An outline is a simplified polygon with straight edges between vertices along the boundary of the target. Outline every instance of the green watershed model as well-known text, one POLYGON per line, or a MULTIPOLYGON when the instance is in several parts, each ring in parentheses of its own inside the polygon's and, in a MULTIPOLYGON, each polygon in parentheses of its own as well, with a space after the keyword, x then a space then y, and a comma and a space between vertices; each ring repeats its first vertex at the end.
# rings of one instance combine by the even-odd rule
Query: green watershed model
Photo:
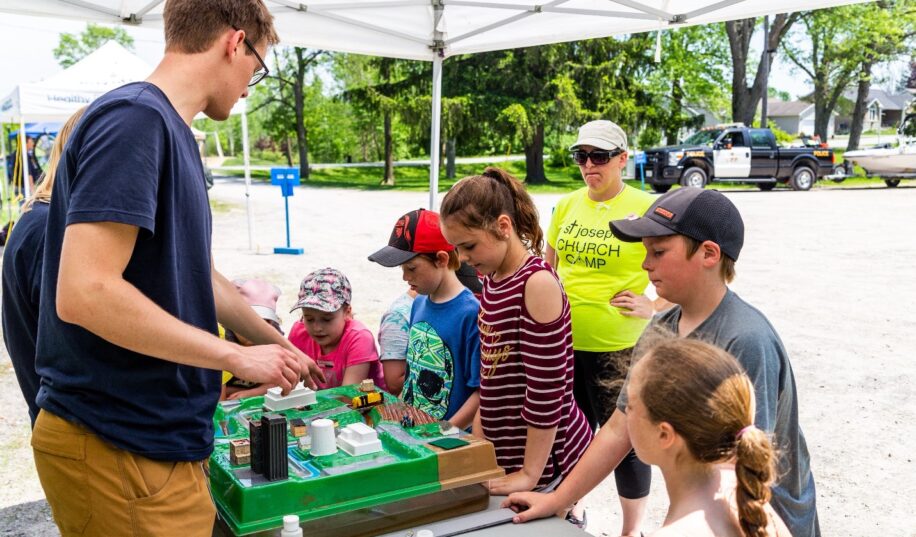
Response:
POLYGON ((283 526, 284 515, 297 515, 306 535, 370 535, 486 508, 486 490, 479 484, 505 474, 497 465, 493 445, 432 417, 375 388, 370 380, 359 384, 317 391, 299 387, 283 398, 276 387, 263 396, 219 403, 215 415, 215 447, 208 464, 211 491, 219 512, 216 535, 272 535, 283 526))

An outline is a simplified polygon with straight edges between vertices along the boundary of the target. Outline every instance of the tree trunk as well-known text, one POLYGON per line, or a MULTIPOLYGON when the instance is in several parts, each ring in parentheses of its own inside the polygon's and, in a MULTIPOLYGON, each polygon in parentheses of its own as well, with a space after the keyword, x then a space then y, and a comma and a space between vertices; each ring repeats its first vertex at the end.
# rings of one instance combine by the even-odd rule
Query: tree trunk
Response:
POLYGON ((291 149, 292 144, 291 140, 288 135, 284 141, 282 147, 286 157, 288 165, 288 167, 292 167, 293 163, 291 149))
POLYGON ((849 139, 846 149, 848 151, 858 149, 863 129, 864 120, 867 109, 867 97, 870 90, 872 62, 864 62, 861 67, 857 88, 857 96, 850 127, 849 139))
POLYGON ((766 40, 766 47, 761 56, 761 60, 758 65, 753 84, 748 87, 747 80, 747 63, 749 59, 750 43, 756 24, 756 19, 747 19, 725 22, 726 30, 729 40, 733 66, 732 89, 732 120, 750 126, 755 118, 766 84, 764 65, 764 57, 769 62, 768 69, 772 67, 778 45, 796 19, 795 15, 780 14, 775 16, 766 40), (774 51, 767 55, 767 50, 774 51))
POLYGON ((664 132, 667 145, 674 145, 678 143, 678 134, 682 124, 679 120, 683 104, 683 91, 680 80, 673 77, 671 97, 670 116, 671 120, 666 123, 664 132))
POLYGON ((393 186, 395 183, 393 159, 392 121, 391 115, 391 111, 386 111, 383 118, 384 136, 384 175, 381 184, 393 186))
POLYGON ((526 166, 526 173, 525 182, 529 184, 545 184, 547 180, 544 168, 544 163, 543 159, 544 151, 544 128, 543 124, 538 124, 535 129, 535 134, 530 144, 525 146, 526 166))
POLYGON ((446 179, 454 179, 456 175, 456 165, 455 161, 456 157, 456 138, 451 138, 446 141, 446 148, 445 152, 446 156, 446 179))
POLYGON ((300 174, 300 179, 304 181, 309 179, 310 172, 309 167, 307 132, 307 128, 305 124, 304 109, 304 92, 305 76, 307 69, 308 61, 303 57, 304 49, 297 47, 295 49, 297 60, 297 75, 293 84, 295 112, 300 174))

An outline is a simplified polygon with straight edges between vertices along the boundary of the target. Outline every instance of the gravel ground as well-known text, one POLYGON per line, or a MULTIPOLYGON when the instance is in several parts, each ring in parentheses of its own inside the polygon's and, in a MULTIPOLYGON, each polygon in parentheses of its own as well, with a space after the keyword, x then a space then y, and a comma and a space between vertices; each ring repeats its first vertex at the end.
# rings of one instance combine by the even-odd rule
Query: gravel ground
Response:
MULTIPOLYGON (((812 455, 823 535, 829 536, 887 535, 916 537, 916 518, 911 505, 916 492, 916 367, 909 353, 916 347, 916 322, 908 311, 916 294, 913 265, 916 260, 916 186, 905 183, 897 189, 874 188, 852 189, 817 188, 810 192, 729 192, 746 222, 746 239, 733 289, 769 316, 790 351, 798 387, 801 421, 812 455)), ((387 306, 404 288, 399 271, 368 262, 365 256, 386 243, 393 220, 408 210, 426 205, 427 194, 420 192, 370 192, 351 190, 300 188, 290 200, 292 245, 306 249, 303 256, 272 255, 273 246, 285 245, 283 203, 277 187, 253 186, 254 249, 249 251, 243 185, 234 181, 218 181, 211 194, 215 203, 213 252, 218 268, 230 278, 259 276, 281 286, 280 312, 292 306, 300 278, 310 271, 327 265, 341 269, 353 282, 355 315, 373 328, 387 306)), ((4 351, 0 369, 0 535, 56 535, 32 462, 26 408, 4 351)), ((587 497, 590 534, 614 536, 619 529, 619 511, 613 479, 608 479, 587 497)), ((661 474, 655 473, 646 530, 658 527, 664 516, 666 500, 661 474)), ((548 215, 559 195, 536 195, 541 215, 548 215)), ((287 328, 293 315, 283 314, 287 328)))

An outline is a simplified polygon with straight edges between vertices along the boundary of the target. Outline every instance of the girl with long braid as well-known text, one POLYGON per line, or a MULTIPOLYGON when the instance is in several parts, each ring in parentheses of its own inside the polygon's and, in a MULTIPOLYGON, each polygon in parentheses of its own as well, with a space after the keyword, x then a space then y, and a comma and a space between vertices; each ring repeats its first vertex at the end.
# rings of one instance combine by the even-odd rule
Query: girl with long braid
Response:
POLYGON ((754 387, 737 361, 725 351, 701 341, 688 339, 669 339, 656 344, 636 363, 630 373, 628 384, 629 396, 626 417, 629 434, 637 455, 643 462, 659 466, 665 479, 670 505, 663 527, 653 536, 703 537, 708 536, 776 537, 789 536, 789 530, 769 504, 770 486, 775 479, 775 454, 768 435, 754 426, 754 387))

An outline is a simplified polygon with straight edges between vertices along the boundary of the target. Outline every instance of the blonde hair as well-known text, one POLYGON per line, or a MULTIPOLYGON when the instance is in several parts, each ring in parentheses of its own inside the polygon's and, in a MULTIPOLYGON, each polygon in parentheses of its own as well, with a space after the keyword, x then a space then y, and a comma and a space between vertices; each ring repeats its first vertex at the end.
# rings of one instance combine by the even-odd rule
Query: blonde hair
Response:
POLYGON ((46 203, 50 202, 52 191, 56 176, 56 172, 63 154, 66 144, 72 132, 84 113, 87 107, 82 107, 73 114, 68 119, 59 131, 56 137, 51 150, 50 156, 41 179, 32 194, 24 204, 21 213, 29 212, 36 201, 46 203))
POLYGON ((713 463, 734 458, 737 483, 736 499, 739 522, 743 534, 748 537, 766 537, 769 520, 765 507, 771 496, 770 486, 775 480, 775 452, 767 434, 753 426, 753 385, 736 359, 726 351, 702 341, 681 338, 664 340, 655 344, 642 359, 643 379, 640 396, 653 423, 667 422, 683 438, 690 453, 700 462, 713 463))
POLYGON ((510 218, 517 233, 527 250, 539 257, 543 256, 544 236, 539 224, 537 209, 522 183, 506 171, 495 167, 487 167, 482 175, 465 177, 453 186, 444 197, 440 211, 442 220, 454 217, 467 228, 488 230, 497 240, 506 240, 497 232, 496 221, 503 213, 510 218))

